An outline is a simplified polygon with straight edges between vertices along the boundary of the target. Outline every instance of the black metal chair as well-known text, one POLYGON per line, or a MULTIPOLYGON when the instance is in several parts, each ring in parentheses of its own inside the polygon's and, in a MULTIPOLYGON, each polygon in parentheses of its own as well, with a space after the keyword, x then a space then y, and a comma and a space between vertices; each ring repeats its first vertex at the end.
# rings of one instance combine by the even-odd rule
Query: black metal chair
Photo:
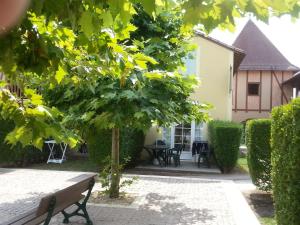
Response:
POLYGON ((211 151, 208 145, 208 142, 202 142, 201 144, 198 160, 198 167, 199 167, 202 165, 200 164, 205 162, 208 168, 210 168, 210 163, 211 151))
POLYGON ((167 150, 161 150, 156 153, 157 154, 157 158, 160 166, 162 167, 166 167, 168 163, 167 150))
POLYGON ((175 167, 176 167, 180 165, 180 157, 183 150, 185 146, 184 144, 182 145, 178 145, 174 148, 168 150, 167 155, 167 163, 170 164, 171 164, 171 163, 172 157, 174 162, 175 167))

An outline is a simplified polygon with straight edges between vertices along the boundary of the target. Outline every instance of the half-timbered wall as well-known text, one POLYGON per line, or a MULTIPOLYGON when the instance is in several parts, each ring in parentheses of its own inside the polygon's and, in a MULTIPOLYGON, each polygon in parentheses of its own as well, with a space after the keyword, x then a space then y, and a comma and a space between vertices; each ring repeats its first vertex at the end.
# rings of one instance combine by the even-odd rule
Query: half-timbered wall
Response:
POLYGON ((269 117, 272 108, 276 106, 284 104, 290 101, 292 94, 292 88, 286 86, 282 87, 282 82, 292 77, 293 73, 292 71, 239 71, 235 74, 233 84, 233 93, 232 110, 233 108, 232 120, 237 122, 241 122, 249 119, 256 118, 264 118, 269 117), (259 84, 259 91, 258 95, 248 95, 248 83, 255 84, 259 84))

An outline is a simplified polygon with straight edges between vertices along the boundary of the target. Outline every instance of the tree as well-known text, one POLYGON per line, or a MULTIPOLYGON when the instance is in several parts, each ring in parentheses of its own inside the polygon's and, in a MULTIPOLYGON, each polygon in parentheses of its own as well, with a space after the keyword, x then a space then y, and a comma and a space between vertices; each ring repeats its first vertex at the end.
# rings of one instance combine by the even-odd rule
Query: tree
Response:
MULTIPOLYGON (((129 25, 121 29, 118 33, 111 29, 107 29, 93 33, 88 41, 81 39, 88 38, 84 32, 82 37, 69 28, 61 25, 54 21, 46 23, 46 17, 30 13, 24 22, 24 29, 18 30, 20 33, 14 41, 12 50, 17 57, 18 69, 23 76, 17 76, 16 81, 23 89, 25 95, 31 93, 34 99, 38 99, 41 104, 44 99, 44 104, 62 113, 62 121, 63 128, 68 128, 80 136, 79 128, 87 127, 93 125, 100 127, 113 129, 112 180, 111 194, 113 198, 118 196, 119 173, 118 169, 119 151, 118 141, 119 137, 119 129, 128 126, 144 129, 148 128, 155 119, 160 124, 186 120, 190 118, 201 120, 204 115, 202 111, 205 107, 195 104, 188 100, 189 95, 192 91, 192 86, 196 82, 191 78, 183 78, 173 71, 151 71, 147 69, 148 64, 158 64, 155 60, 145 54, 135 45, 121 44, 129 40, 129 32, 135 30, 135 26, 129 25), (34 48, 25 51, 29 44, 34 44, 34 48), (162 90, 163 94, 154 90, 162 90), (24 38, 28 43, 24 44, 24 38), (22 82, 18 81, 22 78, 22 82)), ((40 148, 44 140, 38 136, 24 136, 22 144, 37 137, 37 141, 31 142, 40 148)), ((8 63, 3 66, 5 74, 14 76, 12 65, 8 63)), ((32 110, 34 101, 28 101, 24 101, 30 106, 25 108, 22 104, 14 104, 19 109, 32 110)), ((7 136, 15 137, 16 132, 21 135, 23 130, 16 126, 16 131, 7 136)), ((26 115, 24 113, 21 127, 28 127, 26 115)), ((57 137, 46 132, 44 137, 50 136, 57 137)), ((19 140, 7 139, 12 142, 19 140)), ((31 130, 26 129, 27 134, 31 130)))
MULTIPOLYGON (((93 124, 113 129, 113 150, 114 162, 112 166, 114 180, 113 190, 118 190, 118 170, 116 166, 118 162, 118 134, 123 125, 145 128, 154 120, 161 124, 177 121, 200 120, 206 115, 202 112, 206 106, 196 104, 188 100, 188 96, 192 92, 195 81, 189 77, 183 77, 174 69, 181 64, 181 53, 176 55, 174 64, 169 63, 163 64, 165 56, 149 51, 151 46, 141 39, 129 44, 129 35, 137 29, 129 23, 138 10, 134 6, 138 3, 150 16, 144 15, 145 20, 157 21, 164 20, 163 12, 173 9, 184 21, 173 19, 180 23, 181 34, 188 35, 193 25, 201 23, 204 31, 209 31, 218 26, 231 29, 234 24, 233 16, 241 16, 248 12, 253 12, 258 18, 265 20, 272 14, 279 16, 288 13, 298 17, 299 5, 298 1, 229 1, 225 0, 215 1, 201 1, 193 0, 179 1, 165 0, 155 1, 133 0, 108 0, 104 1, 84 0, 61 0, 59 5, 53 0, 45 1, 33 0, 27 15, 19 26, 0 39, 0 69, 11 83, 17 84, 24 95, 18 96, 4 88, 0 93, 0 103, 1 117, 13 120, 16 128, 7 136, 7 141, 14 144, 20 141, 23 145, 32 144, 41 148, 44 138, 51 136, 57 140, 66 142, 73 146, 81 139, 78 129, 83 124, 87 126, 93 124), (48 98, 47 93, 61 93, 55 102, 48 98), (166 90, 163 95, 156 90, 166 90)), ((161 43, 174 42, 169 52, 179 53, 179 44, 174 36, 173 39, 165 40, 161 43)), ((152 40, 158 35, 153 32, 152 40)), ((143 37, 136 31, 135 36, 143 37)), ((6 83, 2 82, 1 86, 5 87, 6 83)), ((183 49, 182 57, 187 50, 183 49)))
MULTIPOLYGON (((193 89, 193 85, 197 83, 193 77, 183 77, 179 74, 175 72, 157 71, 151 72, 147 71, 147 63, 155 63, 155 61, 147 56, 137 53, 136 60, 136 65, 132 66, 126 57, 119 59, 124 65, 124 70, 121 70, 119 75, 114 72, 115 76, 100 74, 92 88, 89 83, 82 83, 79 85, 72 83, 61 83, 52 89, 48 89, 45 98, 51 106, 55 106, 63 111, 68 115, 65 119, 64 123, 73 122, 78 123, 75 127, 94 127, 106 129, 108 128, 113 130, 112 135, 112 177, 111 196, 114 197, 118 196, 119 173, 118 169, 119 151, 119 129, 123 129, 128 126, 143 129, 148 129, 154 120, 159 124, 169 124, 173 122, 196 120, 200 121, 208 117, 203 111, 208 107, 204 105, 195 104, 189 100, 189 96, 193 89), (126 77, 122 77, 123 71, 127 71, 126 77)), ((110 58, 111 66, 109 67, 119 71, 118 58, 110 58)), ((80 75, 79 80, 88 74, 84 73, 80 75)), ((114 47, 121 47, 120 39, 117 45, 114 47)))
MULTIPOLYGON (((34 88, 26 92, 28 79, 33 77, 37 80, 42 79, 51 79, 53 86, 62 81, 73 65, 81 65, 84 58, 101 50, 96 45, 88 43, 102 28, 113 27, 118 34, 122 34, 124 28, 136 12, 133 4, 140 3, 149 15, 158 14, 164 10, 176 8, 184 9, 183 13, 185 29, 187 29, 187 25, 202 24, 202 29, 209 31, 218 26, 231 29, 234 25, 234 17, 242 16, 249 12, 254 13, 258 18, 266 21, 272 15, 280 16, 287 13, 297 17, 299 12, 299 3, 295 1, 232 1, 223 0, 217 1, 201 1, 189 0, 176 2, 171 0, 151 1, 134 0, 102 1, 95 1, 89 0, 81 1, 61 0, 59 6, 54 0, 46 1, 33 0, 28 15, 17 28, 1 39, 0 48, 1 70, 12 83, 17 83, 30 103, 30 111, 19 102, 24 102, 9 94, 2 92, 1 101, 2 115, 14 120, 20 129, 14 131, 19 135, 10 135, 22 138, 22 144, 30 142, 41 148, 42 141, 39 137, 53 136, 59 140, 70 135, 64 135, 65 131, 57 125, 54 132, 48 122, 55 118, 56 113, 45 107, 41 97, 35 93, 34 88), (41 129, 34 132, 30 127, 36 126, 35 113, 39 115, 39 119, 44 123, 41 129), (25 130, 24 125, 27 117, 31 117, 31 123, 25 130), (40 24, 40 30, 35 29, 36 23, 45 23, 47 27, 40 24), (45 35, 45 29, 53 35, 45 35), (41 100, 35 102, 32 98, 41 100)), ((75 144, 74 139, 66 141, 75 144)), ((17 139, 11 139, 11 143, 15 143, 17 139)), ((74 76, 70 81, 77 81, 74 76)))

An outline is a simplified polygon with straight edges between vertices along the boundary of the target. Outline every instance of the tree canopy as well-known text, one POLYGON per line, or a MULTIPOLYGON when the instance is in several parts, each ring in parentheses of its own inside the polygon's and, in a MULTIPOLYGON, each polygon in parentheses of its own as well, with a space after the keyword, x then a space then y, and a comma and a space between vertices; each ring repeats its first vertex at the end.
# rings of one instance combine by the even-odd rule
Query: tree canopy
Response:
POLYGON ((188 98, 195 84, 195 78, 181 76, 177 69, 183 64, 182 59, 187 53, 190 47, 187 43, 194 25, 199 24, 198 28, 208 32, 217 27, 232 29, 234 25, 234 17, 243 16, 247 13, 252 13, 265 22, 272 15, 279 16, 287 13, 297 17, 299 13, 299 1, 283 0, 268 1, 226 0, 213 1, 209 0, 154 0, 61 0, 58 5, 54 0, 32 0, 31 6, 21 24, 0 38, 0 68, 9 83, 18 85, 23 94, 19 96, 5 88, 7 82, 1 81, 0 102, 0 116, 14 121, 16 127, 7 137, 8 142, 15 144, 19 140, 23 145, 32 144, 41 148, 44 139, 51 136, 58 141, 63 141, 73 146, 80 140, 80 134, 69 129, 91 124, 110 128, 126 124, 138 127, 146 127, 155 120, 160 124, 194 119, 199 120, 204 119, 206 106, 191 102, 188 98))

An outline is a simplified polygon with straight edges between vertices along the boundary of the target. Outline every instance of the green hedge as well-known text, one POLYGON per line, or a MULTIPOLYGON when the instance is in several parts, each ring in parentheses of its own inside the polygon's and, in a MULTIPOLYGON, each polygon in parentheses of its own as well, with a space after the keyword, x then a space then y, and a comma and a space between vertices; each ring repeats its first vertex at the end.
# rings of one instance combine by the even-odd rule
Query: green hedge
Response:
POLYGON ((218 165, 223 173, 227 173, 231 171, 236 165, 238 159, 239 153, 239 149, 241 138, 242 130, 242 126, 239 124, 227 121, 221 121, 215 120, 208 123, 209 139, 210 145, 213 149, 216 159, 218 165))
POLYGON ((281 106, 273 109, 272 114, 271 137, 271 146, 272 150, 271 154, 272 172, 273 198, 274 196, 276 219, 278 225, 300 225, 300 99, 298 98, 287 105, 281 106))
MULTIPOLYGON (((120 130, 120 163, 122 164, 126 163, 126 167, 134 167, 138 162, 144 141, 144 135, 143 131, 138 130, 130 128, 125 128, 120 130), (129 159, 129 162, 126 162, 126 159, 129 159)), ((90 160, 101 166, 106 158, 111 155, 111 146, 112 142, 111 135, 112 137, 111 130, 100 130, 94 129, 93 132, 88 133, 87 138, 87 144, 89 155, 90 160)))
POLYGON ((42 162, 46 160, 47 155, 48 155, 46 151, 41 151, 37 149, 32 146, 29 146, 24 148, 19 144, 13 147, 5 142, 5 138, 9 131, 10 132, 14 127, 14 126, 13 122, 0 119, 0 164, 3 166, 25 166, 28 164, 42 162))
POLYGON ((270 119, 254 119, 256 120, 251 120, 247 122, 246 129, 246 135, 247 141, 246 139, 247 151, 247 158, 250 175, 253 183, 261 190, 265 191, 269 191, 272 189, 271 180, 271 149, 270 145, 271 121, 270 119))

